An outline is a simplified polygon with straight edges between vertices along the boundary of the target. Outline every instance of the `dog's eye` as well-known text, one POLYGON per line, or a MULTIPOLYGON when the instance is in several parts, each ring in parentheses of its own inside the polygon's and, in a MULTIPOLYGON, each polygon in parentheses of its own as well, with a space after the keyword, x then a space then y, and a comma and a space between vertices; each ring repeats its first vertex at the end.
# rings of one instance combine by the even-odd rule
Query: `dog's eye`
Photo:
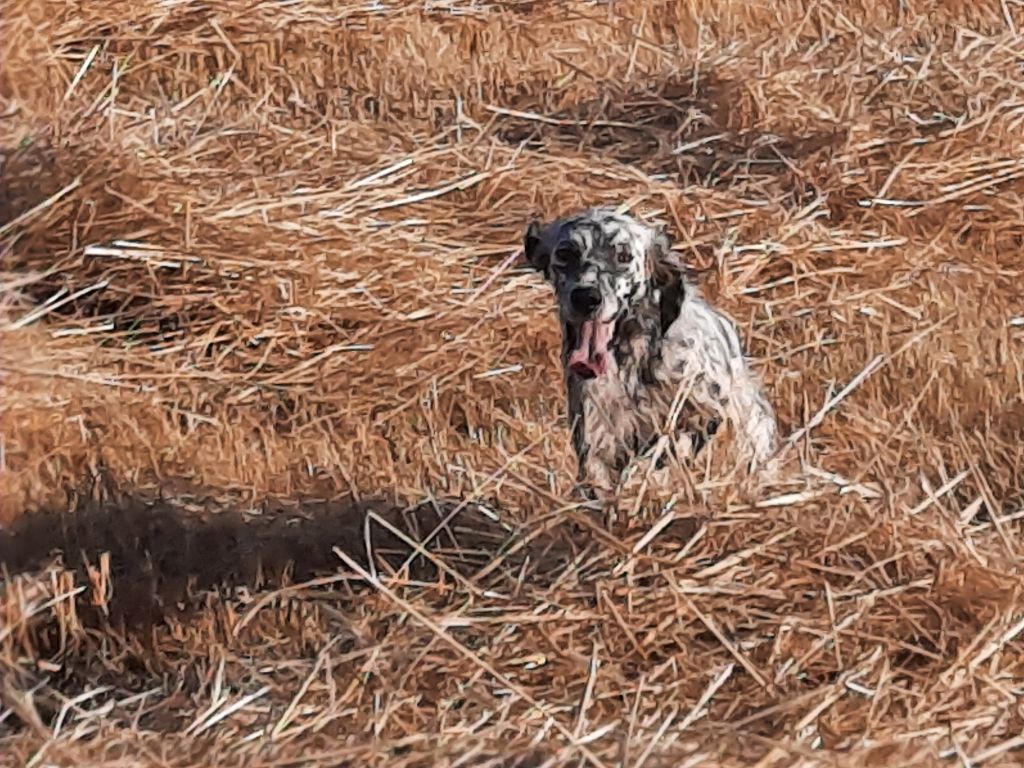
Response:
POLYGON ((561 264, 566 264, 578 259, 578 251, 571 245, 562 245, 555 250, 554 257, 555 261, 561 264))

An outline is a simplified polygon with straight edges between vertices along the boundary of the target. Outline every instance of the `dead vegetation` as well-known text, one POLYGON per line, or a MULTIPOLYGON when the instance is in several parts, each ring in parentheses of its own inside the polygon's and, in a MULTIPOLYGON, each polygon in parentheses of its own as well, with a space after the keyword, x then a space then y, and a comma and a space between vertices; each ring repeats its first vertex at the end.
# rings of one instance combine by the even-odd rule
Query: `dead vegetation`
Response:
POLYGON ((1012 765, 1024 755, 1024 638, 1020 521, 1024 514, 1024 10, 1018 2, 784 2, 442 3, 250 2, 52 3, 4 0, 0 16, 0 250, 3 254, 0 558, 6 563, 0 607, 0 763, 14 765, 385 765, 389 766, 1012 765), (740 319, 791 441, 797 478, 750 502, 712 465, 667 499, 623 500, 635 514, 608 521, 576 507, 548 292, 514 257, 526 218, 596 203, 621 204, 667 224, 708 293, 740 319))

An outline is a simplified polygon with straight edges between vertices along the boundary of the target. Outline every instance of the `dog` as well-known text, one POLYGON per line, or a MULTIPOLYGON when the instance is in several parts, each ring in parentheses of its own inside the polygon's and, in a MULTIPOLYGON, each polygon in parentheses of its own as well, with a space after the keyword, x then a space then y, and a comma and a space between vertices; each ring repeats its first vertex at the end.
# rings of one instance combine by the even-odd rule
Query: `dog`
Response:
POLYGON ((672 241, 664 230, 608 208, 593 208, 546 224, 536 219, 529 222, 522 239, 525 262, 543 275, 555 295, 562 332, 562 355, 572 442, 578 465, 577 482, 590 498, 610 495, 633 460, 656 446, 665 435, 670 454, 682 461, 692 460, 725 422, 729 422, 751 473, 766 465, 777 448, 776 415, 748 361, 738 329, 729 317, 709 304, 687 279, 684 265, 671 249, 672 241))

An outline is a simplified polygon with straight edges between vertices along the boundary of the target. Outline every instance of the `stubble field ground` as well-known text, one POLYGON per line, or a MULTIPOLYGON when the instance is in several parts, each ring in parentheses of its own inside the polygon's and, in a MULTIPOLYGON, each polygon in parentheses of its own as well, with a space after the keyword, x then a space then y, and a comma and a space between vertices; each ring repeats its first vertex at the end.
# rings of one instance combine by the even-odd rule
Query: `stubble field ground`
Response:
POLYGON ((1024 512, 1024 10, 1019 2, 398 2, 4 2, 0 15, 0 191, 2 431, 0 450, 0 763, 14 765, 492 766, 1013 765, 1024 759, 1024 642, 1021 521, 1024 512), (667 226, 705 293, 737 318, 791 442, 791 478, 746 497, 717 462, 694 469, 671 500, 628 491, 614 520, 577 508, 549 291, 515 259, 525 221, 593 204, 620 205, 667 226))

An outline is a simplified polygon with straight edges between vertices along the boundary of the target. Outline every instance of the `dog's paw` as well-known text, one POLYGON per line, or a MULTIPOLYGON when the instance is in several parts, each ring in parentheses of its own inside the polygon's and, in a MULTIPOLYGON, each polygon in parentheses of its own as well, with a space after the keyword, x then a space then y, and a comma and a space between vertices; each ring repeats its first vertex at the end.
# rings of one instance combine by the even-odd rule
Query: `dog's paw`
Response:
POLYGON ((582 506, 588 508, 595 504, 599 504, 601 500, 600 496, 596 489, 591 485, 586 483, 577 483, 573 489, 573 496, 580 501, 582 506))

